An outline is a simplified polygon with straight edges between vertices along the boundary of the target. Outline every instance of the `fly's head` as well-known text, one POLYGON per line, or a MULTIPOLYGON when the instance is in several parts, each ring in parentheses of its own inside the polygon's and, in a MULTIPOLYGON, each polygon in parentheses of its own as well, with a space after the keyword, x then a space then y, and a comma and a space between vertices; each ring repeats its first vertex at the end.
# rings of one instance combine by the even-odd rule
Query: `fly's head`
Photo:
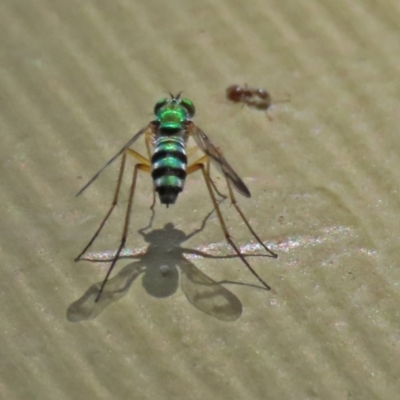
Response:
POLYGON ((191 119, 195 113, 195 107, 192 101, 188 99, 184 98, 180 98, 180 93, 174 97, 171 93, 171 98, 162 98, 155 104, 154 111, 157 120, 162 127, 169 129, 181 129, 184 123, 191 119))

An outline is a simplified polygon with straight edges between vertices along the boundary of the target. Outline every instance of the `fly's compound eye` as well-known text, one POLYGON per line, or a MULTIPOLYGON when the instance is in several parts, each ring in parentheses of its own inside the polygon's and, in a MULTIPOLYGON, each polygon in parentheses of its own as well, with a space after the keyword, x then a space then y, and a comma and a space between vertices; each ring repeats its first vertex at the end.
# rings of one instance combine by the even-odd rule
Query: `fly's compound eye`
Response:
POLYGON ((155 104, 154 109, 154 114, 157 115, 160 109, 165 106, 168 102, 168 99, 166 98, 162 98, 155 104))
POLYGON ((192 101, 188 99, 185 98, 181 100, 181 104, 186 110, 188 114, 189 118, 191 118, 194 116, 195 112, 195 107, 192 101))

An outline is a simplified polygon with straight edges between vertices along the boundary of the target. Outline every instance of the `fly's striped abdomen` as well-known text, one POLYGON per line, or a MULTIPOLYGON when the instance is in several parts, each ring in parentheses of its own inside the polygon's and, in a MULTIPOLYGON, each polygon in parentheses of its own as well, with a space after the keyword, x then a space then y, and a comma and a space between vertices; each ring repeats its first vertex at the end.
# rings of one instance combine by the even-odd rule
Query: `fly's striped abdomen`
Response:
POLYGON ((152 175, 156 192, 159 194, 160 202, 167 205, 175 203, 178 195, 183 189, 186 176, 186 171, 187 159, 185 147, 185 142, 183 138, 178 136, 161 136, 155 140, 154 152, 152 158, 152 175))

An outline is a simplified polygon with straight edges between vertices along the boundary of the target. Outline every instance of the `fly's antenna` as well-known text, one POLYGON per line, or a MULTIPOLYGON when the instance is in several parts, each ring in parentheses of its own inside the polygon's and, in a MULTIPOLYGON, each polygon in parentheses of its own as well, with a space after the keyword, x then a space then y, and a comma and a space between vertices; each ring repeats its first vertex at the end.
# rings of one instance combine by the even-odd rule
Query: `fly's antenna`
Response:
POLYGON ((181 95, 183 92, 184 91, 180 91, 176 96, 172 96, 171 94, 171 96, 173 100, 179 100, 181 95))

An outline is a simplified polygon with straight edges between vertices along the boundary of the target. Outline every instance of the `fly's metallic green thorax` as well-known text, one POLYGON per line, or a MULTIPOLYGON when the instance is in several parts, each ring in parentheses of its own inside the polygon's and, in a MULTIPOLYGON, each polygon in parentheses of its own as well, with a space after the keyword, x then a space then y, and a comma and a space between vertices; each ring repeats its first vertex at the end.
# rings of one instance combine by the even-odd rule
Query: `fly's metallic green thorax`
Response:
POLYGON ((195 108, 193 103, 188 99, 180 99, 180 95, 175 96, 177 97, 171 96, 171 99, 164 98, 159 100, 156 104, 154 108, 154 112, 156 116, 156 119, 159 124, 161 129, 172 130, 178 130, 184 128, 186 122, 194 116, 195 112, 195 108))
POLYGON ((180 99, 179 95, 168 99, 162 99, 157 102, 154 109, 156 117, 156 121, 159 125, 155 135, 152 160, 152 173, 155 189, 159 196, 161 203, 167 205, 175 203, 178 195, 183 189, 186 176, 187 157, 186 154, 186 144, 189 136, 186 126, 188 121, 193 117, 195 110, 193 103, 187 99, 180 99))

